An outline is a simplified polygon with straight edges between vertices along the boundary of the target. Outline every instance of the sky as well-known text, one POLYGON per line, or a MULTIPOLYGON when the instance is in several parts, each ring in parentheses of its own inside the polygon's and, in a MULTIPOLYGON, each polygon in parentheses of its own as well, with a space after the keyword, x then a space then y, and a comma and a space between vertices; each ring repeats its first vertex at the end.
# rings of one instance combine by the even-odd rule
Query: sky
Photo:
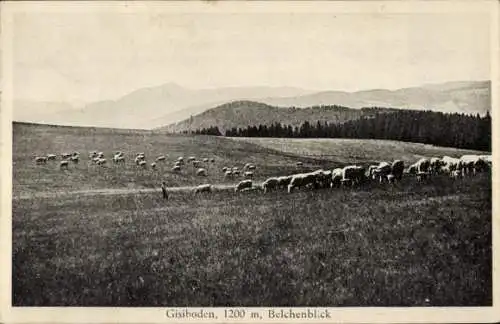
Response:
POLYGON ((47 101, 88 102, 118 98, 137 89, 172 82, 192 89, 231 86, 292 86, 316 91, 330 90, 393 89, 456 80, 490 80, 490 20, 487 14, 478 12, 420 13, 320 13, 287 12, 269 13, 262 12, 238 13, 176 13, 147 11, 109 12, 60 11, 54 12, 19 12, 13 15, 12 41, 12 70, 14 99, 47 101))

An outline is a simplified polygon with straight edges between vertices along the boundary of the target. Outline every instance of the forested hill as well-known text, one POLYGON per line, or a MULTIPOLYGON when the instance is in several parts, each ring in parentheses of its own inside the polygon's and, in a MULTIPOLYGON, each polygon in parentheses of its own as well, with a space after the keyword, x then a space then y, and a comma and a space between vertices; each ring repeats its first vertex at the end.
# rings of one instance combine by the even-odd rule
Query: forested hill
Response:
POLYGON ((318 121, 314 123, 307 121, 298 126, 278 122, 269 124, 263 124, 259 123, 242 128, 233 128, 221 133, 216 126, 197 130, 196 133, 231 136, 248 137, 280 137, 303 138, 346 138, 369 139, 382 139, 421 143, 442 146, 485 151, 491 151, 491 118, 488 112, 484 117, 477 115, 451 114, 429 111, 394 110, 389 113, 387 111, 374 109, 365 109, 373 114, 341 123, 325 121, 318 121))
POLYGON ((374 116, 376 111, 392 112, 397 110, 387 108, 353 109, 346 107, 336 105, 322 106, 314 106, 306 108, 297 108, 293 107, 287 108, 271 106, 263 103, 252 101, 235 101, 218 106, 181 122, 161 128, 173 132, 180 132, 212 127, 215 126, 223 133, 227 130, 234 128, 244 128, 250 125, 256 125, 261 124, 270 125, 276 123, 280 123, 290 125, 294 127, 299 126, 305 121, 312 123, 320 122, 341 123, 351 120, 357 119, 363 116, 366 117, 374 116))

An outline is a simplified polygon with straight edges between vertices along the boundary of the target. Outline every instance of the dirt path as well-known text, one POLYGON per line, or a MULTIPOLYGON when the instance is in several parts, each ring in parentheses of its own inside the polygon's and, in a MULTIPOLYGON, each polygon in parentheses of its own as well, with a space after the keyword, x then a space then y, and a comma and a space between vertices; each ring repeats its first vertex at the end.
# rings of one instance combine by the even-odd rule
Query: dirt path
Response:
MULTIPOLYGON (((106 188, 102 189, 95 189, 72 191, 50 192, 42 192, 30 194, 20 194, 11 196, 13 200, 20 200, 36 198, 50 198, 65 197, 74 195, 83 196, 117 195, 136 194, 144 193, 161 192, 161 188, 106 188)), ((188 192, 193 190, 198 186, 181 186, 179 187, 167 187, 167 192, 188 192)), ((216 190, 229 190, 235 188, 236 184, 217 184, 212 186, 216 190)), ((254 187, 257 187, 261 185, 260 183, 254 183, 254 187)))

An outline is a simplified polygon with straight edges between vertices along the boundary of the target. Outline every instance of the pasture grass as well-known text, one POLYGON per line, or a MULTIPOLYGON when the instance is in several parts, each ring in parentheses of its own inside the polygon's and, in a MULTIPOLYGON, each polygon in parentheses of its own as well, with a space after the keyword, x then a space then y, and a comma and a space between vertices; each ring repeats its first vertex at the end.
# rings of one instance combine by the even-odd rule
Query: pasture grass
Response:
POLYGON ((484 174, 477 177, 455 180, 438 176, 421 185, 408 178, 395 185, 367 185, 362 188, 268 193, 223 191, 206 194, 172 193, 168 201, 163 201, 160 194, 135 194, 88 197, 33 198, 13 201, 13 284, 12 299, 15 306, 333 306, 492 306, 491 176, 484 174))
POLYGON ((357 163, 370 163, 373 161, 391 161, 396 159, 400 159, 407 163, 413 163, 423 157, 441 157, 445 155, 458 158, 463 155, 468 154, 492 154, 489 152, 485 152, 444 147, 425 144, 404 142, 389 140, 382 140, 313 138, 298 139, 294 138, 256 138, 258 137, 246 138, 235 137, 231 139, 236 141, 249 143, 258 145, 264 148, 271 149, 288 154, 300 156, 317 158, 342 164, 357 163))

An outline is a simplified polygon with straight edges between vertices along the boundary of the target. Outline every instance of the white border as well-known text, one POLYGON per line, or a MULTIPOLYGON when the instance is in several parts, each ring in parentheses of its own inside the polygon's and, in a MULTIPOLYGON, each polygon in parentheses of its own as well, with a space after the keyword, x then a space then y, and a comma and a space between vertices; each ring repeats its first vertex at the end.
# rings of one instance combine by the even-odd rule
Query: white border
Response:
MULTIPOLYGON (((1 21, 1 86, 2 90, 0 112, 0 162, 1 167, 0 206, 0 245, 2 250, 0 262, 0 322, 9 323, 100 323, 104 322, 125 323, 156 323, 172 321, 165 317, 165 308, 99 308, 49 307, 11 308, 11 244, 12 128, 11 85, 12 37, 13 33, 11 21, 13 13, 25 11, 50 12, 119 12, 130 13, 147 11, 177 13, 232 13, 291 12, 312 13, 317 12, 356 13, 379 12, 402 13, 461 12, 490 12, 492 21, 491 36, 492 98, 493 138, 493 244, 494 248, 493 267, 494 272, 493 285, 493 307, 435 307, 431 308, 419 307, 394 307, 328 308, 332 315, 332 320, 272 320, 282 322, 300 322, 399 323, 437 323, 492 322, 500 320, 500 296, 498 271, 500 260, 496 247, 500 245, 499 210, 498 204, 500 177, 497 166, 500 165, 499 146, 500 130, 499 124, 500 116, 498 95, 500 75, 498 59, 500 58, 499 35, 500 6, 498 1, 408 1, 404 2, 386 1, 324 2, 286 1, 264 2, 182 2, 72 2, 0 2, 1 21)), ((203 308, 217 312, 219 318, 216 322, 232 322, 223 318, 224 308, 203 308)), ((263 311, 270 308, 243 308, 248 311, 263 311)), ((239 320, 238 322, 247 323, 253 320, 239 320)), ((202 321, 194 319, 185 322, 202 321)))

